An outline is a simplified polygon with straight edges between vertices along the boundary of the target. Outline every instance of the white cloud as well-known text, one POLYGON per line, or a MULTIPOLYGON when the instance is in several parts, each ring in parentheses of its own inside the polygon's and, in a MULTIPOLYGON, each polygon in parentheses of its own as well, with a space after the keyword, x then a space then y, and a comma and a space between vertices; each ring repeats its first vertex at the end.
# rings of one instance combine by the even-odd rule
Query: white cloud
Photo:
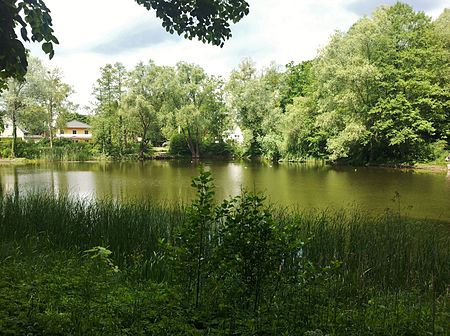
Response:
MULTIPOLYGON (((273 61, 280 64, 285 64, 291 61, 297 62, 313 58, 316 54, 317 49, 326 45, 330 35, 336 30, 346 30, 358 19, 358 15, 348 8, 355 0, 250 0, 250 14, 232 27, 233 37, 221 48, 183 39, 163 38, 165 32, 155 14, 138 5, 132 0, 80 0, 76 1, 60 0, 45 0, 52 13, 55 32, 60 41, 54 59, 46 64, 60 67, 64 72, 66 82, 74 86, 77 93, 73 96, 73 100, 83 105, 91 100, 92 87, 99 74, 99 68, 107 63, 122 62, 130 69, 139 61, 147 62, 150 58, 160 65, 173 65, 180 61, 196 63, 202 66, 211 74, 226 76, 245 57, 250 57, 260 66, 266 65, 273 61), (148 25, 149 29, 142 29, 142 33, 130 32, 130 37, 142 42, 142 48, 133 47, 120 52, 120 43, 137 24, 148 25), (98 46, 107 46, 110 43, 119 43, 118 48, 104 48, 101 53, 98 46), (154 34, 140 38, 139 34, 154 34), (108 54, 109 49, 115 51, 108 54)), ((38 45, 33 45, 31 49, 33 54, 45 58, 38 45)), ((433 8, 429 14, 435 16, 441 12, 444 6, 433 8)), ((365 1, 374 7, 381 5, 384 1, 365 1)))

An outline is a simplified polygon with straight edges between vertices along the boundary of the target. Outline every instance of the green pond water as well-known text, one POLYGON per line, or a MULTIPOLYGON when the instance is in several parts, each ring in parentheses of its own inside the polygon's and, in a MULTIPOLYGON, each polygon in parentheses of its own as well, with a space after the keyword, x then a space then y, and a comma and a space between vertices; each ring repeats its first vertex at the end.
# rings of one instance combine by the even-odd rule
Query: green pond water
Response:
MULTIPOLYGON (((388 208, 397 209, 399 204, 392 201, 398 191, 402 212, 413 217, 439 219, 450 221, 450 174, 443 172, 417 172, 405 170, 374 168, 334 167, 323 165, 299 164, 285 164, 271 165, 260 163, 234 162, 204 162, 205 167, 212 172, 215 181, 217 198, 222 199, 239 193, 242 187, 265 193, 269 201, 284 206, 293 206, 302 209, 319 209, 332 208, 336 209, 356 207, 373 212, 381 213, 388 208)), ((38 190, 49 190, 55 193, 63 193, 86 198, 112 198, 121 201, 148 199, 173 202, 178 201, 188 202, 195 194, 190 184, 192 177, 197 175, 197 166, 189 161, 150 161, 143 163, 70 163, 27 165, 20 166, 8 165, 0 166, 0 188, 2 193, 15 193, 22 194, 38 190)))

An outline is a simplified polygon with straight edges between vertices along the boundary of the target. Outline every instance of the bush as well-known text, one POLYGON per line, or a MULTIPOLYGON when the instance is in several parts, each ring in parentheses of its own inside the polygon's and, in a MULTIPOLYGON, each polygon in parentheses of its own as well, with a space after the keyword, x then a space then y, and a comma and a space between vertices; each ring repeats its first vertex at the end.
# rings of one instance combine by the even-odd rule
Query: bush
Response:
POLYGON ((169 153, 173 155, 187 156, 192 154, 191 153, 185 140, 183 135, 181 134, 176 134, 171 137, 170 142, 169 153))
POLYGON ((426 155, 426 160, 431 163, 441 164, 445 163, 445 159, 449 152, 449 148, 446 140, 439 140, 437 141, 432 143, 427 146, 426 155))
POLYGON ((233 156, 233 148, 228 144, 222 141, 214 142, 216 141, 207 140, 201 144, 200 149, 202 155, 208 157, 229 157, 233 156))
MULTIPOLYGON (((16 156, 20 158, 34 159, 38 158, 40 150, 40 143, 28 142, 24 141, 18 137, 16 145, 16 156)), ((0 142, 0 158, 8 158, 12 156, 12 139, 2 139, 0 142)))

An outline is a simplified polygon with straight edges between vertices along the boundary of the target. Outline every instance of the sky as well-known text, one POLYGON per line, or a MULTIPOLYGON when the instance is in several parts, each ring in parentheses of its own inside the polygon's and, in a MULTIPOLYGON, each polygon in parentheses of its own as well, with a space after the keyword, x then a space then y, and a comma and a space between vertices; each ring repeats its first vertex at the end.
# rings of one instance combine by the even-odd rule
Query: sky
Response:
MULTIPOLYGON (((227 78, 230 72, 237 67, 243 58, 251 58, 259 68, 274 62, 283 66, 291 61, 298 62, 314 58, 320 48, 326 45, 330 36, 337 30, 345 31, 362 16, 369 15, 377 7, 385 4, 392 5, 396 0, 249 0, 250 14, 231 27, 233 36, 222 48, 205 44, 195 40, 186 40, 178 36, 167 33, 152 11, 148 11, 133 0, 45 0, 46 5, 50 8, 55 32, 60 44, 55 47, 55 56, 50 62, 37 44, 28 44, 31 54, 44 60, 47 66, 60 68, 64 75, 64 80, 74 88, 75 92, 71 97, 72 102, 80 104, 80 112, 94 100, 91 96, 93 86, 100 73, 100 68, 109 63, 121 62, 130 70, 140 61, 146 62, 151 59, 157 64, 173 66, 180 61, 199 64, 210 74, 227 78)), ((445 7, 450 7, 450 0, 406 0, 405 2, 435 18, 442 12, 445 7)))

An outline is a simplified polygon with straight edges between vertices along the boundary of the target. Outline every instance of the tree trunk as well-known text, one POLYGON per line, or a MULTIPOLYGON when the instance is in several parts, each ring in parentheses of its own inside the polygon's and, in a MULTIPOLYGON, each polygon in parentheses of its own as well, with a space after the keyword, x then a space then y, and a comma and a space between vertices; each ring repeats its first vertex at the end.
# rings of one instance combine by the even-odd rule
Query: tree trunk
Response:
POLYGON ((187 130, 187 135, 184 128, 181 128, 181 130, 182 132, 189 149, 191 153, 191 157, 194 159, 196 159, 195 154, 195 149, 194 144, 192 140, 191 134, 189 128, 187 130))
POLYGON ((140 145, 140 151, 139 158, 140 160, 144 160, 145 159, 146 141, 146 135, 147 131, 145 130, 144 130, 140 145))
POLYGON ((119 146, 120 156, 122 156, 124 152, 124 141, 123 143, 124 135, 124 129, 123 120, 122 116, 119 116, 119 127, 120 131, 119 138, 119 146))
POLYGON ((49 115, 48 126, 49 132, 50 148, 53 149, 53 135, 52 131, 53 113, 53 101, 54 100, 50 99, 49 110, 49 115))
POLYGON ((14 103, 12 114, 12 140, 11 157, 14 158, 16 157, 17 145, 17 134, 16 115, 16 104, 14 103))
POLYGON ((198 129, 198 127, 196 131, 195 154, 194 159, 199 159, 200 157, 200 151, 199 147, 200 139, 198 129))

